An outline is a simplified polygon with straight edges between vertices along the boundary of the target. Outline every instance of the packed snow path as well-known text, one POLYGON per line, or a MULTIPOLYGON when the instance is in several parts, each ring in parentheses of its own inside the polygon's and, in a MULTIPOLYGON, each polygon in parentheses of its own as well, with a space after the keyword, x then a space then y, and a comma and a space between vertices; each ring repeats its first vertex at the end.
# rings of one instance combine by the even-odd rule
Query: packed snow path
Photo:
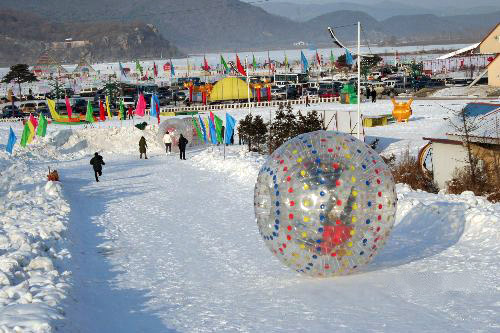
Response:
POLYGON ((104 153, 105 166, 101 182, 96 184, 87 159, 63 162, 58 166, 65 192, 72 209, 71 222, 74 290, 73 297, 67 304, 67 320, 62 325, 62 331, 85 332, 222 332, 354 331, 441 332, 445 329, 460 333, 473 330, 492 331, 498 329, 498 246, 491 248, 498 237, 498 226, 472 231, 465 237, 464 204, 447 202, 424 205, 415 198, 400 201, 402 213, 398 212, 399 221, 387 246, 365 273, 333 279, 313 279, 302 276, 285 267, 273 257, 260 238, 253 216, 253 179, 236 180, 227 174, 201 169, 189 161, 180 161, 177 156, 154 156, 146 161, 134 156, 107 157, 104 153), (484 232, 489 239, 477 239, 484 232))

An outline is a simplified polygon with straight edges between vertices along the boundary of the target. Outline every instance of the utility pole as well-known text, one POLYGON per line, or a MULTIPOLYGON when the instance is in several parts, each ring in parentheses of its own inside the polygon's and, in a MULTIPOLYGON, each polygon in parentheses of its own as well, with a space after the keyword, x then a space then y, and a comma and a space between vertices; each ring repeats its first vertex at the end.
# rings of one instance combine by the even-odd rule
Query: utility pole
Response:
POLYGON ((360 102, 361 98, 360 96, 361 88, 360 90, 361 69, 361 59, 360 44, 361 26, 359 20, 358 23, 358 40, 357 51, 358 55, 357 60, 358 80, 357 85, 357 116, 358 120, 357 125, 357 138, 360 139, 360 128, 361 124, 360 107, 360 102))

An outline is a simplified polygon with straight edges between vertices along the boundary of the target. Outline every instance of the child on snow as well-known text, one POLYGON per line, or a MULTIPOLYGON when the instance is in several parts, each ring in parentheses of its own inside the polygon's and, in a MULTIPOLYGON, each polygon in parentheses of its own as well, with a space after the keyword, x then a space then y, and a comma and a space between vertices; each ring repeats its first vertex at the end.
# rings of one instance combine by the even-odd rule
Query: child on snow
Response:
POLYGON ((96 182, 99 182, 98 176, 102 176, 102 166, 105 165, 104 160, 103 162, 103 157, 96 152, 95 153, 94 157, 90 160, 90 163, 93 167, 95 175, 96 182))
POLYGON ((146 160, 147 159, 148 159, 146 154, 146 150, 147 146, 146 139, 145 140, 144 136, 141 136, 139 143, 140 160, 141 158, 142 160, 142 154, 144 154, 146 160))
POLYGON ((171 135, 167 130, 165 134, 163 137, 163 142, 165 143, 166 149, 166 153, 169 154, 171 153, 172 141, 172 137, 171 135))

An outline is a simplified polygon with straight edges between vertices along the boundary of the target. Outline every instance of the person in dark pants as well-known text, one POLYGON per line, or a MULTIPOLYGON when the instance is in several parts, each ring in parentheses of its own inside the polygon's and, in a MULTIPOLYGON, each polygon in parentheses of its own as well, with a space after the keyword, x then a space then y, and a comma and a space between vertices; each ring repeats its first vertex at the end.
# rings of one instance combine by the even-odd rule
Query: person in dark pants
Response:
POLYGON ((377 93, 375 89, 374 89, 371 91, 372 103, 375 103, 377 98, 377 93))
POLYGON ((366 98, 368 101, 371 97, 371 91, 369 86, 367 86, 366 89, 366 98))
POLYGON ((131 105, 129 105, 128 109, 128 113, 129 119, 132 119, 133 117, 133 109, 131 105))
POLYGON ((105 164, 102 157, 96 152, 94 156, 90 161, 90 163, 93 167, 93 168, 95 175, 96 182, 99 182, 98 176, 102 176, 102 166, 105 165, 105 164))
POLYGON ((307 94, 305 99, 306 107, 310 106, 309 99, 309 95, 307 94))
POLYGON ((181 133, 179 138, 178 145, 180 152, 180 159, 182 160, 186 160, 185 155, 185 150, 188 143, 188 141, 181 133))
POLYGON ((148 160, 146 152, 147 147, 146 138, 145 140, 144 136, 141 136, 139 143, 140 160, 141 158, 142 160, 142 154, 144 154, 146 160, 147 158, 148 160))

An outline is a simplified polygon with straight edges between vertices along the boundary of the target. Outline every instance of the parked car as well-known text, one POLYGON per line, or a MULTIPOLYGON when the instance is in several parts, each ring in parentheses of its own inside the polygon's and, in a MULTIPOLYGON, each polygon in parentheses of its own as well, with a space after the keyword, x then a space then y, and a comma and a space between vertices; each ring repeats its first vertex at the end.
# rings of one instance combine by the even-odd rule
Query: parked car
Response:
POLYGON ((320 90, 319 93, 319 97, 324 98, 328 98, 339 97, 339 92, 330 90, 320 90))
POLYGON ((277 100, 281 100, 285 99, 286 95, 286 88, 284 87, 272 87, 271 90, 271 95, 272 99, 277 100))
POLYGON ((39 100, 45 100, 48 96, 48 94, 44 93, 39 93, 35 95, 34 98, 34 99, 39 100))
POLYGON ((33 102, 28 102, 21 105, 20 106, 21 111, 23 114, 27 114, 34 113, 36 110, 36 104, 33 102))
POLYGON ((24 114, 20 111, 18 107, 14 105, 7 105, 2 108, 1 118, 20 118, 24 117, 24 114))

